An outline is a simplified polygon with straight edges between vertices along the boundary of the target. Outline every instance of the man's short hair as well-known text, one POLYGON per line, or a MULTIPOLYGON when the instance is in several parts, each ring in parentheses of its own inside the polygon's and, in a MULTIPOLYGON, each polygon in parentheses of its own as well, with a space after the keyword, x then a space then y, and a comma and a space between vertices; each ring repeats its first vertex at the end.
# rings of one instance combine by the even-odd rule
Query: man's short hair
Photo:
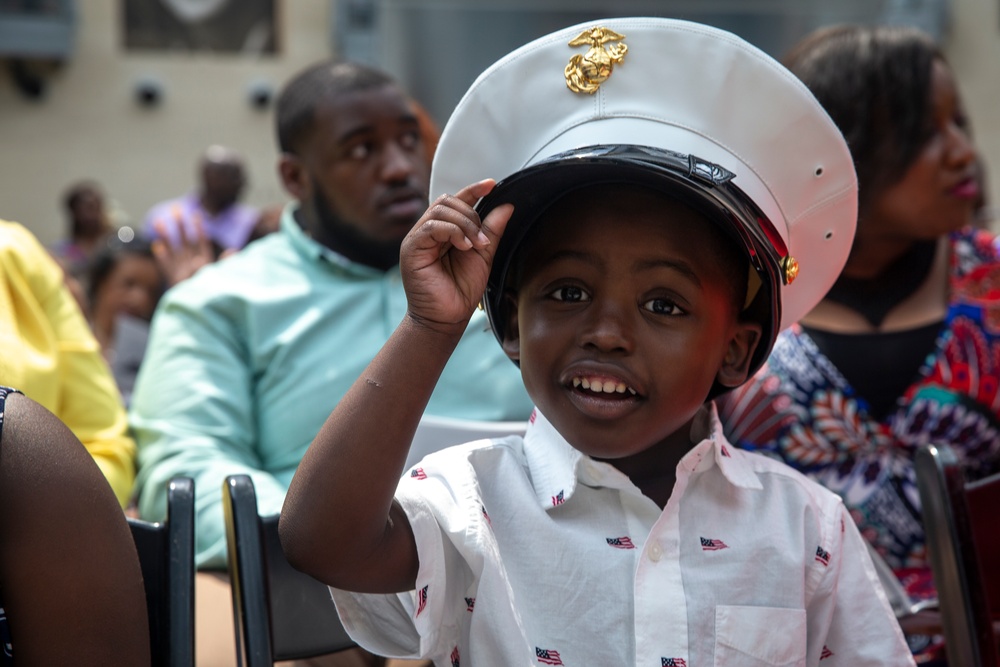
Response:
POLYGON ((279 96, 276 107, 276 125, 278 145, 281 152, 295 154, 312 128, 316 109, 322 103, 344 94, 391 85, 397 85, 395 80, 384 72, 358 63, 348 62, 325 61, 306 68, 286 84, 279 96))

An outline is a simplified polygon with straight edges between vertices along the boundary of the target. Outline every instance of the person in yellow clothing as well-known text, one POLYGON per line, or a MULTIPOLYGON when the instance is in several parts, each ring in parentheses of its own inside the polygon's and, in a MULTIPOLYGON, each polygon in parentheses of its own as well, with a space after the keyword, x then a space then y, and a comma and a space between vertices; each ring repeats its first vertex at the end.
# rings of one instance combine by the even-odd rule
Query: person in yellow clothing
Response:
POLYGON ((122 507, 128 502, 135 475, 135 443, 128 434, 126 415, 116 384, 82 312, 64 283, 63 271, 30 231, 18 223, 0 220, 0 382, 15 387, 56 415, 85 446, 109 482, 122 507))

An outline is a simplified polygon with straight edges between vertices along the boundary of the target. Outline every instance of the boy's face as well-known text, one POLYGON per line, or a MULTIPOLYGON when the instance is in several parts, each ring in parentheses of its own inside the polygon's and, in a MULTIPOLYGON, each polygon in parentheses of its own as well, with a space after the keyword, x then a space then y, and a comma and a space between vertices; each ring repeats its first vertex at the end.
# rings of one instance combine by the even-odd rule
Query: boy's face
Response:
POLYGON ((743 296, 736 271, 722 258, 733 256, 701 216, 673 201, 646 191, 615 186, 588 191, 585 197, 563 199, 538 222, 538 234, 521 257, 523 272, 514 300, 503 346, 510 357, 519 361, 526 389, 543 413, 573 446, 592 457, 613 459, 628 457, 658 444, 690 446, 688 425, 703 404, 716 379, 726 387, 742 384, 760 333, 760 326, 737 319, 743 296))

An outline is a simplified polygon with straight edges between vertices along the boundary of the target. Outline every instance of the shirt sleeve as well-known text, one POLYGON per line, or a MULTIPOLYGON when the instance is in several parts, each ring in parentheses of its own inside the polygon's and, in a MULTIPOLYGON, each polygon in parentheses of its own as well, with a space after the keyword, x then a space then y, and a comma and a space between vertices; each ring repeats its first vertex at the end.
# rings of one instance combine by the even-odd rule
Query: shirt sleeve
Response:
POLYGON ((62 269, 30 232, 19 225, 5 222, 4 232, 8 235, 3 258, 6 287, 12 310, 8 327, 4 350, 6 355, 24 355, 12 362, 19 367, 8 380, 57 416, 83 444, 100 468, 122 506, 128 502, 135 478, 135 443, 129 435, 125 410, 114 379, 84 316, 65 283, 62 269))
POLYGON ((166 488, 173 477, 185 476, 193 478, 196 496, 195 558, 198 568, 224 568, 226 564, 225 528, 222 506, 222 486, 227 475, 248 474, 254 481, 260 514, 278 513, 287 488, 262 464, 256 421, 256 399, 245 334, 241 332, 238 306, 201 297, 206 288, 196 277, 168 292, 153 320, 148 348, 136 384, 129 418, 139 447, 139 509, 142 516, 155 521, 166 515, 166 488))
POLYGON ((418 475, 405 474, 395 495, 408 517, 416 541, 419 563, 415 590, 394 595, 364 594, 331 589, 341 619, 348 633, 359 645, 376 654, 394 658, 444 660, 458 642, 461 631, 462 614, 468 613, 470 591, 476 582, 470 564, 471 546, 482 541, 478 516, 456 500, 465 497, 462 491, 453 488, 443 475, 435 474, 426 458, 417 469, 418 475))
POLYGON ((60 372, 63 377, 58 416, 80 440, 98 465, 123 507, 129 502, 135 479, 136 445, 129 435, 126 412, 112 374, 99 349, 72 296, 63 286, 51 305, 54 315, 54 324, 60 338, 60 372))
POLYGON ((911 666, 915 663, 881 585, 865 544, 855 524, 842 504, 839 503, 826 532, 830 547, 817 554, 817 562, 826 571, 808 608, 809 628, 809 647, 808 664, 826 667, 852 666, 911 666), (820 563, 824 558, 828 565, 820 563))

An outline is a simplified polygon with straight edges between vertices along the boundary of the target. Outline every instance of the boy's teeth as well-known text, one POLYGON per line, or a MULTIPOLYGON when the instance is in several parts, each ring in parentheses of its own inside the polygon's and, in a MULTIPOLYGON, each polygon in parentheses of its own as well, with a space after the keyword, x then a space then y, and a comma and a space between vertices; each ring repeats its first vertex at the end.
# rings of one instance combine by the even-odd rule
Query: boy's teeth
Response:
POLYGON ((588 378, 574 377, 572 383, 574 388, 581 388, 589 390, 595 393, 614 394, 612 393, 636 395, 636 391, 626 385, 624 382, 604 381, 597 379, 592 380, 588 378))

